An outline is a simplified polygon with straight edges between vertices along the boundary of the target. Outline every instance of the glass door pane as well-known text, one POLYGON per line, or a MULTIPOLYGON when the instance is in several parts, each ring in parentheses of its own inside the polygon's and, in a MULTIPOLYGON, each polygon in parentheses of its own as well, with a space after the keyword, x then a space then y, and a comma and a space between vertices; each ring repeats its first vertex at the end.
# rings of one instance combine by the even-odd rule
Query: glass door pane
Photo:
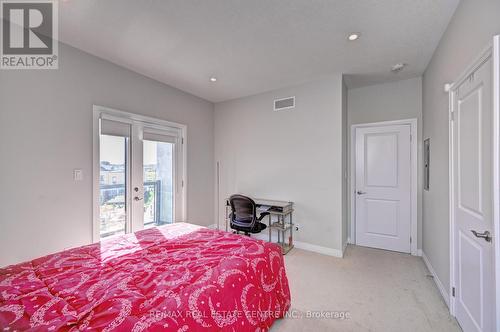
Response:
POLYGON ((100 135, 100 187, 100 238, 117 234, 125 234, 126 230, 127 212, 127 206, 126 202, 127 192, 126 188, 127 176, 126 178, 127 170, 127 144, 128 138, 124 137, 108 135, 100 135))
POLYGON ((144 228, 163 225, 172 223, 174 219, 174 157, 174 144, 166 142, 147 140, 143 140, 143 170, 144 192, 144 228))

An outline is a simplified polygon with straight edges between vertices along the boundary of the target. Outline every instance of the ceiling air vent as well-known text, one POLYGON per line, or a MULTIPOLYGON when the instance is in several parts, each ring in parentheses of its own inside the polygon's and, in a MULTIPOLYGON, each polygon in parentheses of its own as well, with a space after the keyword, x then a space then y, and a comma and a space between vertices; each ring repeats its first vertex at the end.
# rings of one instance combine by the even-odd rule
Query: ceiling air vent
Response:
POLYGON ((291 97, 290 97, 279 99, 274 100, 274 111, 281 111, 291 109, 295 107, 295 96, 291 97))

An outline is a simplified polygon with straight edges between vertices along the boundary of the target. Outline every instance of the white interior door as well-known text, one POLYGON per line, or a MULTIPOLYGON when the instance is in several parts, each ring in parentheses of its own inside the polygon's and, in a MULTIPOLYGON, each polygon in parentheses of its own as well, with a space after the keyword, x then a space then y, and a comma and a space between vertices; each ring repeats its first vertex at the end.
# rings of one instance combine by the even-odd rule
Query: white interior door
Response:
POLYGON ((494 265, 494 250, 491 238, 493 232, 492 213, 492 192, 493 188, 492 149, 493 108, 492 101, 492 59, 485 62, 461 84, 453 90, 453 158, 453 210, 455 221, 454 241, 455 273, 455 316, 465 332, 474 331, 495 331, 494 314, 495 310, 494 265))
POLYGON ((355 137, 356 150, 355 155, 356 174, 355 185, 356 191, 355 195, 356 244, 371 247, 409 253, 411 249, 410 241, 411 227, 411 144, 410 139, 411 129, 410 125, 392 125, 371 127, 356 128, 355 137))

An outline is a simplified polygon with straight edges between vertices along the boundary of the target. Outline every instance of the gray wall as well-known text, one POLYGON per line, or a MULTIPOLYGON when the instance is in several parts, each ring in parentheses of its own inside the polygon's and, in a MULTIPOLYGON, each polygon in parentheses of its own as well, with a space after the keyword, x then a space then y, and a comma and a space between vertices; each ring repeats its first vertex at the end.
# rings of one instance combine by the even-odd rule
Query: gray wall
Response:
POLYGON ((444 84, 453 82, 466 68, 491 42, 494 35, 500 33, 500 0, 462 0, 438 46, 424 74, 423 81, 423 109, 424 129, 423 138, 430 138, 431 148, 430 191, 424 191, 423 200, 423 250, 435 270, 445 289, 449 290, 449 218, 448 203, 449 199, 448 132, 448 94, 444 92, 444 84))
POLYGON ((130 71, 65 45, 60 45, 60 70, 1 71, 0 76, 0 152, 1 164, 0 181, 2 188, 0 192, 0 266, 25 260, 73 246, 90 243, 92 232, 92 105, 96 104, 188 125, 188 218, 190 222, 206 225, 213 224, 213 196, 214 170, 213 163, 213 104, 130 71), (72 178, 73 168, 83 168, 84 182, 74 182, 72 178))
MULTIPOLYGON (((349 152, 350 150, 350 132, 352 125, 357 124, 417 118, 418 166, 418 190, 417 205, 418 240, 417 247, 422 248, 422 188, 421 184, 422 164, 421 160, 422 124, 422 78, 415 78, 388 83, 375 85, 348 90, 348 116, 349 138, 349 152)), ((349 227, 350 225, 350 213, 349 215, 349 227)), ((348 195, 350 205, 350 195, 348 195)))
POLYGON ((297 86, 221 103, 215 104, 215 159, 221 163, 220 210, 220 223, 223 224, 223 199, 234 193, 243 193, 255 197, 295 201, 294 221, 302 226, 296 237, 298 241, 340 251, 342 247, 342 198, 343 194, 342 165, 343 142, 342 137, 342 75, 336 75, 324 79, 297 86), (296 108, 290 111, 273 112, 273 99, 296 96, 296 108))
POLYGON ((416 78, 352 89, 348 89, 348 125, 385 121, 415 118, 421 120, 422 114, 422 96, 421 92, 422 86, 422 79, 419 77, 416 78))
POLYGON ((348 197, 350 191, 348 188, 348 159, 349 155, 348 150, 348 138, 349 132, 348 125, 348 92, 345 80, 343 77, 342 84, 342 154, 342 171, 343 169, 342 178, 343 176, 342 183, 342 248, 345 248, 348 242, 349 232, 348 228, 349 226, 348 215, 349 217, 349 207, 348 205, 350 201, 348 197))

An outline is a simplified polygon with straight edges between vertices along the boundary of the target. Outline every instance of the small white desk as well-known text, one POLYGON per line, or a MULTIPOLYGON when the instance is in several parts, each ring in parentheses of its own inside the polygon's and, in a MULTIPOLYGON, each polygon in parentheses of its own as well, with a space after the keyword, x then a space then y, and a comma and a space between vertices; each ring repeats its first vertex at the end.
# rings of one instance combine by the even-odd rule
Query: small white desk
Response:
MULTIPOLYGON (((272 232, 276 230, 278 239, 276 243, 282 248, 283 255, 287 253, 294 247, 293 242, 293 202, 262 199, 254 199, 256 206, 258 212, 269 212, 270 214, 268 219, 269 241, 270 243, 272 240, 272 232), (276 217, 277 221, 272 222, 272 216, 276 217), (287 241, 285 240, 288 232, 289 234, 287 241)), ((225 230, 229 232, 229 220, 230 208, 229 199, 226 199, 225 224, 225 230)))

